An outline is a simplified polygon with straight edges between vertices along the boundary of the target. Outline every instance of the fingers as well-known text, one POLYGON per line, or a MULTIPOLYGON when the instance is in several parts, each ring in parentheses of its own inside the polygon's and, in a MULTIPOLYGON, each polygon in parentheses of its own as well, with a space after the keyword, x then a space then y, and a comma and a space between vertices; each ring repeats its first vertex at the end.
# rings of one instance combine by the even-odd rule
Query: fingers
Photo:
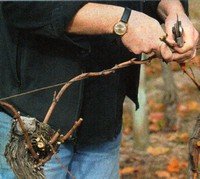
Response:
POLYGON ((166 26, 166 31, 167 35, 166 40, 170 45, 171 46, 175 46, 176 44, 175 39, 174 41, 174 36, 172 32, 171 26, 166 26))
POLYGON ((197 50, 195 49, 191 59, 195 58, 197 54, 197 50))
POLYGON ((168 45, 172 46, 174 45, 173 49, 170 54, 170 49, 169 49, 164 45, 162 44, 161 46, 160 53, 164 60, 168 62, 172 61, 176 61, 179 63, 181 63, 185 61, 186 60, 190 60, 196 56, 196 48, 199 38, 199 33, 195 30, 197 29, 193 29, 193 35, 187 35, 191 33, 185 33, 185 39, 187 39, 187 42, 185 42, 184 46, 180 48, 175 45, 174 44, 174 43, 170 36, 171 34, 166 38, 167 43, 165 44, 168 45))
POLYGON ((179 53, 183 54, 193 49, 194 48, 194 44, 193 37, 192 39, 190 35, 190 39, 188 35, 186 35, 182 38, 184 39, 184 43, 183 47, 179 48, 181 47, 176 46, 175 45, 174 50, 178 52, 179 53))
POLYGON ((192 33, 185 33, 185 34, 184 38, 185 42, 184 46, 181 48, 176 47, 173 49, 177 52, 174 57, 173 61, 175 61, 182 62, 186 60, 190 60, 194 58, 196 55, 196 48, 199 38, 199 33, 195 30, 197 29, 194 29, 192 35, 190 34, 192 33), (189 34, 191 35, 188 35, 189 34))
POLYGON ((153 51, 156 55, 157 57, 162 59, 166 62, 169 62, 173 60, 173 54, 169 47, 162 41, 159 41, 158 44, 160 44, 156 46, 158 47, 153 50, 153 51))
POLYGON ((175 61, 179 63, 185 62, 187 59, 187 61, 190 60, 196 56, 196 48, 195 50, 186 52, 185 54, 180 54, 176 52, 173 53, 173 56, 172 61, 175 61))
POLYGON ((181 48, 180 48, 177 46, 174 47, 174 51, 175 50, 179 53, 183 54, 187 52, 192 50, 192 49, 196 48, 197 42, 198 44, 199 36, 199 35, 197 31, 195 30, 197 29, 190 30, 192 29, 186 29, 186 30, 183 35, 184 42, 185 42, 183 47, 181 48))
POLYGON ((168 62, 175 61, 179 63, 181 63, 187 60, 190 60, 196 56, 196 48, 194 48, 190 50, 185 53, 182 54, 175 51, 172 52, 172 51, 164 42, 160 42, 159 51, 158 49, 156 53, 157 55, 157 56, 162 58, 164 61, 168 62))
POLYGON ((173 60, 173 54, 169 47, 163 42, 162 42, 160 46, 160 54, 164 61, 169 62, 173 60))

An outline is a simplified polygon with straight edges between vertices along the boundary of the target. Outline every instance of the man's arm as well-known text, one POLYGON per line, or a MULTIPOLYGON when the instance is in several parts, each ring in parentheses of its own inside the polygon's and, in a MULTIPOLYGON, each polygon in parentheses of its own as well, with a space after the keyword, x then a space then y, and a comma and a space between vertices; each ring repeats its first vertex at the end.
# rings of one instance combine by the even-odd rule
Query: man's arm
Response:
MULTIPOLYGON (((136 54, 149 53, 153 51, 158 54, 162 53, 163 58, 167 61, 172 57, 172 53, 168 47, 158 39, 165 35, 165 34, 158 21, 140 12, 132 10, 131 15, 128 22, 128 30, 126 34, 121 37, 123 44, 132 52, 136 54), (162 43, 162 52, 160 47, 162 43)), ((68 33, 82 34, 86 34, 90 35, 95 34, 113 34, 113 27, 120 19, 125 8, 111 5, 93 3, 89 3, 84 6, 77 12, 69 26, 66 29, 68 33)))
MULTIPOLYGON (((170 43, 175 44, 172 33, 172 26, 176 23, 177 17, 177 11, 180 19, 183 23, 183 28, 185 29, 184 36, 185 43, 183 48, 175 47, 176 52, 172 53, 168 47, 160 42, 159 38, 165 34, 156 20, 142 13, 132 10, 132 13, 128 23, 128 32, 122 37, 122 41, 127 48, 132 52, 136 54, 154 52, 160 54, 167 62, 172 60, 176 61, 190 58, 194 56, 196 52, 195 47, 197 43, 198 39, 198 34, 192 24, 187 17, 181 4, 179 0, 161 0, 158 6, 158 12, 161 17, 165 20, 166 30, 168 35, 168 39, 170 43)), ((92 3, 88 3, 78 11, 70 24, 67 28, 67 32, 71 33, 82 34, 109 34, 113 33, 113 27, 115 23, 119 21, 123 11, 122 7, 92 3)))
MULTIPOLYGON (((104 4, 84 2, 84 6, 82 2, 78 3, 65 1, 66 2, 14 2, 4 3, 4 14, 7 21, 11 26, 34 33, 42 33, 48 36, 55 36, 55 38, 61 38, 65 31, 69 33, 93 35, 91 34, 112 34, 114 24, 118 22, 122 15, 124 8, 122 7, 104 4), (46 8, 43 8, 45 4, 46 8)), ((185 53, 176 55, 174 59, 174 55, 165 43, 161 42, 159 38, 165 34, 158 21, 140 12, 132 10, 128 23, 128 31, 121 38, 124 45, 132 52, 136 54, 154 52, 161 55, 165 61, 177 60, 184 57, 185 53)), ((167 4, 163 4, 164 0, 162 0, 160 4, 161 10, 168 15, 166 21, 167 23, 167 19, 171 20, 171 16, 166 13, 170 6, 177 6, 177 3, 167 4)), ((193 42, 196 39, 192 39, 193 42)), ((175 2, 176 0, 170 1, 175 2)))
POLYGON ((69 37, 68 39, 65 33, 66 27, 71 21, 74 16, 80 8, 84 6, 88 2, 84 1, 6 1, 2 2, 0 7, 2 11, 6 24, 11 28, 17 29, 28 33, 28 32, 39 35, 45 36, 49 38, 60 39, 67 41, 69 40, 72 41, 69 37))
POLYGON ((113 27, 120 19, 123 13, 124 9, 123 7, 111 5, 94 3, 87 3, 84 7, 79 10, 69 25, 66 30, 70 33, 81 34, 86 34, 90 35, 99 34, 112 34, 113 32, 113 27))

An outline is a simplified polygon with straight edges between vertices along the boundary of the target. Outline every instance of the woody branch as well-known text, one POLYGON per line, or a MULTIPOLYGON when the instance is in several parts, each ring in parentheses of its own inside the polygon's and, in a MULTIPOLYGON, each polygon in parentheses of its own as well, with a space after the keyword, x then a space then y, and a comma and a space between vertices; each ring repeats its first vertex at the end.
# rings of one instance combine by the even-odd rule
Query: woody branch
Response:
POLYGON ((84 73, 77 76, 73 78, 64 85, 56 96, 55 96, 53 101, 45 117, 43 122, 46 123, 48 123, 49 120, 56 106, 56 105, 65 91, 66 91, 69 86, 75 82, 79 81, 92 77, 106 76, 112 73, 116 73, 114 72, 120 69, 133 65, 138 64, 136 65, 146 64, 150 63, 156 56, 157 55, 153 55, 151 56, 145 60, 141 61, 139 61, 135 58, 133 58, 128 61, 118 64, 113 67, 109 69, 103 70, 99 72, 94 72, 84 73))

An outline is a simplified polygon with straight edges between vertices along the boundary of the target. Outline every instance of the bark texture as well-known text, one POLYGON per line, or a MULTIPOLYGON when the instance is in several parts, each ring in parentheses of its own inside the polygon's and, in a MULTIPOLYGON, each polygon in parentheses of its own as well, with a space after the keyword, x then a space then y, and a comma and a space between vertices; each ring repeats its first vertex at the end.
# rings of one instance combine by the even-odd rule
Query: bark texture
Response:
POLYGON ((192 179, 196 179, 200 177, 199 175, 198 166, 199 160, 200 144, 200 114, 197 119, 196 123, 194 127, 192 136, 190 137, 189 144, 189 170, 190 168, 189 173, 189 178, 192 179))
MULTIPOLYGON (((55 134, 55 131, 47 124, 42 123, 33 118, 29 118, 25 117, 23 118, 22 118, 25 127, 28 132, 30 139, 34 149, 39 157, 39 160, 34 159, 28 150, 25 141, 24 136, 22 132, 18 122, 14 120, 12 126, 10 134, 11 135, 10 140, 6 147, 5 154, 5 156, 7 160, 15 174, 19 179, 31 179, 35 178, 40 179, 45 179, 42 167, 42 164, 40 167, 41 162, 48 159, 47 157, 51 154, 52 154, 56 151, 52 151, 52 149, 48 143, 53 135, 55 134)), ((55 150, 59 147, 58 146, 56 142, 53 147, 55 150)))
POLYGON ((176 87, 172 72, 169 66, 165 62, 161 62, 162 66, 163 77, 164 83, 164 93, 163 102, 165 105, 165 118, 166 122, 165 129, 168 130, 172 131, 177 129, 178 128, 177 119, 178 119, 176 111, 178 103, 177 87, 176 87))

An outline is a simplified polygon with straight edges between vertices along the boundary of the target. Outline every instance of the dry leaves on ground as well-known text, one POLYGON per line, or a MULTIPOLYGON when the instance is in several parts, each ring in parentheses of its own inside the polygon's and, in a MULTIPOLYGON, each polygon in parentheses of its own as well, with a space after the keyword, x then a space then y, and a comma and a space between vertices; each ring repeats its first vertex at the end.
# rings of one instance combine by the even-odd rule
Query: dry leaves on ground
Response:
POLYGON ((169 150, 169 148, 160 146, 158 147, 151 147, 151 146, 147 148, 147 152, 152 155, 155 156, 161 155, 167 153, 169 150))
POLYGON ((126 167, 120 170, 119 173, 121 175, 129 175, 135 173, 133 172, 138 172, 139 170, 139 168, 136 168, 132 166, 128 166, 130 167, 126 167))
POLYGON ((185 104, 181 104, 177 107, 179 108, 177 109, 180 116, 183 116, 191 112, 200 112, 200 105, 197 101, 191 100, 184 103, 185 104))
POLYGON ((162 112, 151 112, 148 117, 150 123, 149 128, 150 132, 157 132, 161 130, 164 125, 165 121, 164 120, 164 113, 162 112))
POLYGON ((160 171, 156 171, 155 174, 157 177, 162 178, 167 178, 167 179, 171 177, 170 173, 166 171, 162 170, 158 170, 160 171))
POLYGON ((150 111, 153 112, 159 112, 164 111, 164 107, 165 108, 163 103, 160 103, 158 102, 154 99, 148 99, 148 103, 147 101, 150 111))
POLYGON ((185 161, 180 161, 175 157, 173 157, 169 162, 167 166, 167 171, 171 173, 179 173, 181 169, 186 169, 188 165, 189 164, 185 161))
POLYGON ((187 143, 189 139, 189 134, 186 132, 182 133, 171 133, 167 138, 168 141, 172 142, 176 142, 187 143))

